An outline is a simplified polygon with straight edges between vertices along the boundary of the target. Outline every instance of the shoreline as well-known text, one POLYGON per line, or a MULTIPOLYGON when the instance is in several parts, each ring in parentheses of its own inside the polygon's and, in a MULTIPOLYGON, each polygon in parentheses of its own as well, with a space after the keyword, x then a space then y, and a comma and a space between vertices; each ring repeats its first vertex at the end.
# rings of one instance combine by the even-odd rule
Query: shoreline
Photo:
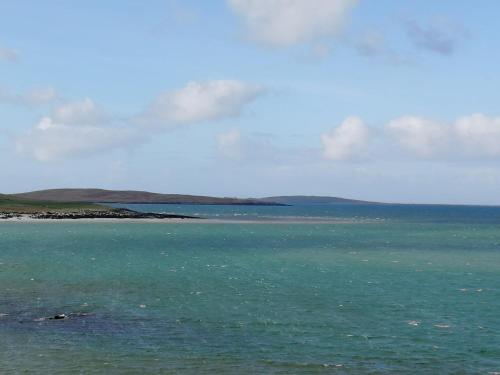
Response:
POLYGON ((101 217, 91 218, 36 218, 29 215, 19 215, 21 216, 6 218, 0 218, 0 223, 24 223, 28 224, 39 223, 104 223, 110 224, 123 223, 128 223, 183 224, 275 224, 307 224, 316 225, 327 224, 332 225, 337 224, 367 224, 381 221, 368 220, 330 219, 299 219, 295 218, 291 219, 264 219, 258 220, 252 219, 248 220, 234 219, 225 219, 203 218, 188 217, 184 218, 180 217, 169 217, 157 218, 153 217, 131 218, 105 218, 101 217))
POLYGON ((36 218, 29 215, 21 215, 21 216, 6 218, 0 218, 0 223, 139 223, 143 222, 148 223, 175 223, 188 222, 192 223, 203 222, 204 220, 200 218, 149 218, 108 218, 98 217, 92 218, 88 217, 82 218, 36 218))
POLYGON ((71 220, 94 219, 118 219, 116 220, 131 219, 141 220, 148 219, 156 219, 160 220, 169 219, 203 219, 200 217, 177 214, 157 213, 145 213, 122 208, 117 209, 101 210, 88 210, 66 211, 46 211, 24 212, 22 211, 0 212, 0 220, 8 220, 21 221, 33 219, 34 220, 71 220))

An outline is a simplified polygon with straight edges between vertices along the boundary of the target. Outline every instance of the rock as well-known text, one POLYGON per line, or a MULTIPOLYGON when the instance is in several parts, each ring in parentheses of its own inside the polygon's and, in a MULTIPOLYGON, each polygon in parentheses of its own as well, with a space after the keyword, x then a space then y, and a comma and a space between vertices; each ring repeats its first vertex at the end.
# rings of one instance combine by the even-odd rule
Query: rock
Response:
POLYGON ((58 320, 62 319, 66 319, 68 317, 64 314, 58 314, 53 317, 52 317, 48 319, 58 320))
POLYGON ((38 219, 91 219, 96 218, 119 219, 167 219, 171 218, 184 219, 199 219, 199 217, 193 216, 170 214, 148 213, 143 213, 125 209, 116 209, 108 211, 88 211, 84 210, 76 212, 50 212, 50 211, 31 214, 29 218, 38 219))

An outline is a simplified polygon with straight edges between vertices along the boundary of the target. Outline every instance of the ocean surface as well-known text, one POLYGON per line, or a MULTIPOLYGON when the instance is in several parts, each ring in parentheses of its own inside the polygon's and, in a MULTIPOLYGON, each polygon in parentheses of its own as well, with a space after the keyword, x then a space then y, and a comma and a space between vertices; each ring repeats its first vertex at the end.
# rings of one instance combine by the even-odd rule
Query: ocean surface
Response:
POLYGON ((128 207, 145 211, 184 213, 208 218, 198 223, 132 222, 0 222, 0 374, 178 374, 492 374, 500 371, 500 208, 441 206, 358 206, 344 205, 283 207, 134 205, 128 207), (63 312, 68 319, 47 319, 63 312))

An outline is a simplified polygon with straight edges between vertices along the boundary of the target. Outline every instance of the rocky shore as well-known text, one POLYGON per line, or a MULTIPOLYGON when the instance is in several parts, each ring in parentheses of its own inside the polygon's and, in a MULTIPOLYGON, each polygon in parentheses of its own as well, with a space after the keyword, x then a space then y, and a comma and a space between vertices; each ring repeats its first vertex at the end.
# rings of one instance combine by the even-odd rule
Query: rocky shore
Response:
POLYGON ((126 209, 115 209, 111 210, 104 210, 100 211, 96 210, 81 210, 70 212, 44 211, 26 214, 27 213, 22 213, 0 212, 0 219, 13 219, 18 218, 41 219, 123 219, 199 219, 201 217, 172 214, 148 213, 143 213, 126 209))

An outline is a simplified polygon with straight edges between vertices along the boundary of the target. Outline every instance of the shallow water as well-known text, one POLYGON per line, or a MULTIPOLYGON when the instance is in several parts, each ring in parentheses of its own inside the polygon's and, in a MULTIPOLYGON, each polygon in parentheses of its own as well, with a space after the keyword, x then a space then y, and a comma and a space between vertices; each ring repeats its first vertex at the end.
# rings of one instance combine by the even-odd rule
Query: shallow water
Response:
POLYGON ((337 204, 315 205, 279 206, 200 205, 176 204, 116 204, 113 206, 128 208, 144 212, 169 213, 200 216, 206 218, 229 220, 268 221, 285 220, 302 221, 306 223, 320 219, 334 221, 356 221, 360 222, 369 221, 399 221, 421 223, 435 223, 500 224, 500 207, 486 206, 473 206, 390 204, 337 204))
MULTIPOLYGON (((376 213, 381 220, 377 222, 349 224, 179 224, 157 223, 0 223, 0 373, 143 373, 244 374, 335 373, 343 374, 382 373, 486 373, 500 370, 500 225, 493 219, 471 223, 459 208, 454 220, 435 220, 376 213), (63 320, 42 319, 59 313, 74 314, 63 320)), ((370 217, 356 213, 350 217, 370 217)))

